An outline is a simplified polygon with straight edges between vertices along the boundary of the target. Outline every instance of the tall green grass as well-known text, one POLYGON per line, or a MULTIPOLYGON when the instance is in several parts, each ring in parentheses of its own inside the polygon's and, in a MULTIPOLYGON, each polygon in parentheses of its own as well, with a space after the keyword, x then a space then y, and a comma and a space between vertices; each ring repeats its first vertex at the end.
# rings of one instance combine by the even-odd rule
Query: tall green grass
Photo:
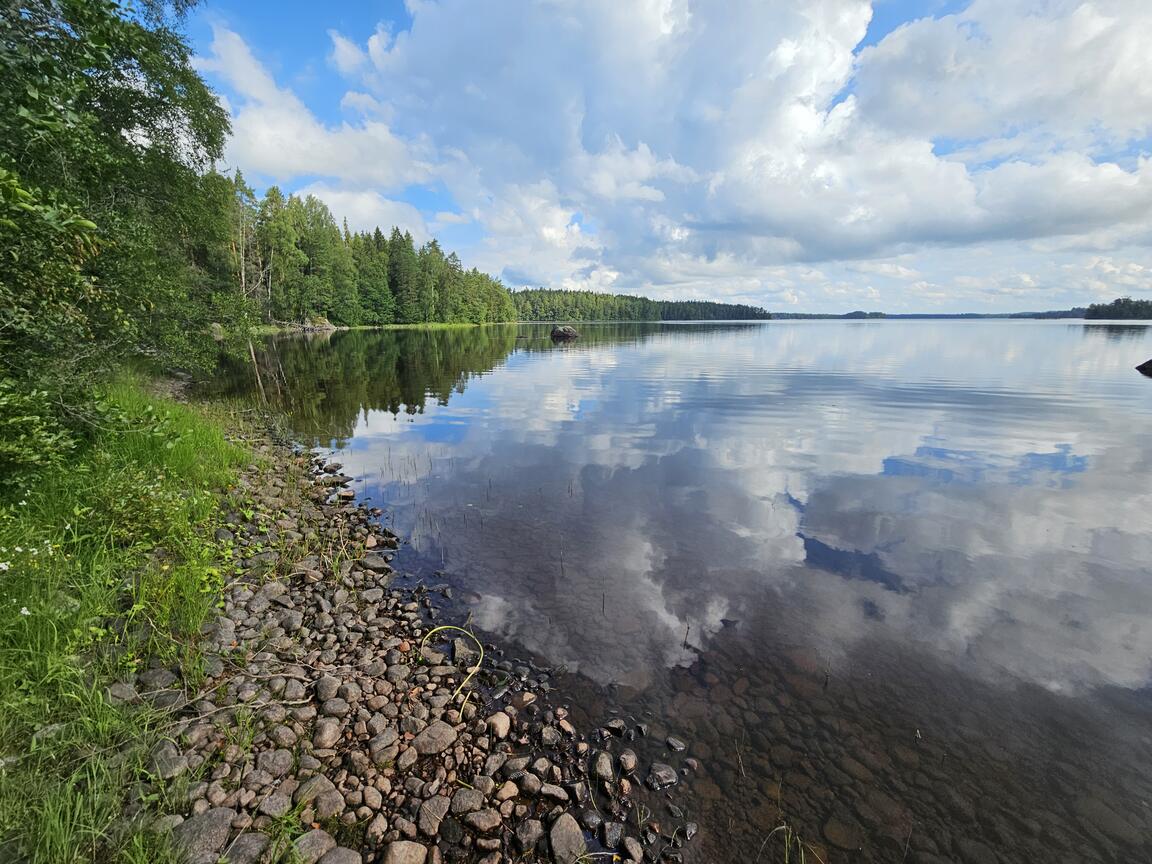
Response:
POLYGON ((148 394, 140 382, 130 379, 110 387, 94 407, 92 443, 72 461, 0 505, 0 860, 35 864, 150 859, 139 835, 119 835, 118 822, 160 718, 155 712, 113 704, 106 694, 108 684, 157 660, 169 664, 183 659, 218 598, 222 576, 210 528, 218 506, 215 491, 226 487, 250 455, 226 440, 217 417, 148 394))

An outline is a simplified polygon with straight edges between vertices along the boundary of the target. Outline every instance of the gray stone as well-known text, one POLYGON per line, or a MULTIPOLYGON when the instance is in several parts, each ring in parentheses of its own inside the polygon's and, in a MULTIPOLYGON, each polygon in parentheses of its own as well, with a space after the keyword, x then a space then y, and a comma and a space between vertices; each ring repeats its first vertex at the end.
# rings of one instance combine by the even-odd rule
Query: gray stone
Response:
POLYGON ((366 830, 366 837, 370 843, 377 844, 381 841, 389 829, 387 818, 382 814, 377 814, 369 824, 366 830))
POLYGON ((109 700, 115 704, 137 704, 140 700, 139 695, 136 689, 131 683, 125 682, 115 682, 108 689, 108 694, 109 700))
POLYGON ((386 558, 378 553, 369 553, 360 559, 359 563, 366 569, 379 573, 386 573, 390 572, 392 568, 386 558))
POLYGON ((317 721, 313 737, 313 745, 318 749, 330 749, 341 739, 341 726, 340 721, 334 718, 327 717, 317 721))
POLYGON ((279 749, 260 753, 257 758, 257 765, 258 769, 265 771, 274 778, 282 777, 292 769, 294 762, 293 754, 288 749, 279 749))
POLYGON ((276 818, 280 817, 288 813, 292 808, 292 802, 289 796, 280 792, 275 792, 262 800, 258 807, 258 812, 276 818))
POLYGON ((529 819, 521 823, 516 830, 516 835, 521 851, 529 853, 534 849, 541 838, 544 834, 544 829, 543 825, 539 820, 529 819))
POLYGON ((194 862, 214 857, 224 846, 228 839, 232 820, 238 815, 234 810, 223 807, 210 809, 185 821, 173 829, 172 836, 175 847, 182 851, 188 860, 194 862))
POLYGON ((331 850, 336 847, 336 841, 326 832, 320 829, 314 829, 302 835, 294 841, 293 848, 300 864, 315 864, 331 850))
POLYGON ((549 837, 553 860, 558 864, 574 864, 588 852, 583 832, 578 824, 571 814, 563 813, 554 822, 549 832, 549 837))
POLYGON ((338 790, 334 789, 318 795, 313 805, 318 818, 323 819, 336 816, 342 813, 345 808, 345 802, 344 797, 338 790))
POLYGON ((472 812, 481 808, 484 802, 484 795, 476 789, 460 788, 454 795, 451 801, 451 812, 454 814, 459 814, 472 812))
POLYGON ((456 741, 457 733, 453 727, 442 721, 438 720, 432 723, 413 740, 412 745, 416 752, 421 755, 432 755, 440 753, 447 749, 456 741))
POLYGON ((322 794, 335 791, 335 787, 329 779, 322 775, 316 775, 304 781, 296 791, 293 800, 298 805, 308 804, 322 794))
POLYGON ((172 779, 184 773, 189 768, 187 759, 171 740, 165 740, 156 745, 153 749, 150 756, 150 764, 151 772, 162 779, 167 780, 172 779))
POLYGON ((546 783, 541 785, 539 792, 540 795, 562 802, 567 802, 569 799, 569 793, 562 788, 553 784, 546 783))
POLYGON ((225 853, 224 860, 229 864, 260 864, 269 845, 270 837, 258 832, 246 832, 237 837, 231 844, 225 853))
POLYGON ((687 745, 681 740, 674 737, 670 736, 666 739, 666 743, 669 749, 677 753, 685 751, 687 745))
POLYGON ((499 812, 494 809, 486 809, 479 811, 470 813, 464 817, 464 822, 471 827, 482 833, 490 833, 500 826, 502 819, 499 812))
POLYGON ((148 691, 152 691, 167 688, 175 684, 178 679, 174 673, 167 669, 160 668, 147 671, 138 676, 138 683, 148 691))
POLYGON ((344 717, 349 713, 350 709, 349 703, 342 698, 336 697, 324 701, 321 707, 322 714, 331 717, 344 717))
POLYGON ((350 849, 342 847, 336 847, 328 852, 319 860, 318 864, 362 864, 362 858, 360 854, 350 849))
POLYGON ((340 686, 340 681, 332 676, 322 676, 316 683, 316 695, 318 700, 322 702, 326 701, 335 697, 340 686))
POLYGON ((639 841, 631 837, 625 837, 623 841, 623 848, 625 853, 628 857, 628 862, 641 862, 643 859, 643 849, 639 841))
POLYGON ((421 832, 430 837, 435 837, 439 831, 441 821, 447 813, 451 802, 449 798, 442 796, 435 796, 424 801, 420 808, 418 818, 418 825, 421 832))
POLYGON ((428 854, 427 848, 419 843, 407 841, 397 841, 389 844, 384 852, 382 864, 424 864, 428 854))

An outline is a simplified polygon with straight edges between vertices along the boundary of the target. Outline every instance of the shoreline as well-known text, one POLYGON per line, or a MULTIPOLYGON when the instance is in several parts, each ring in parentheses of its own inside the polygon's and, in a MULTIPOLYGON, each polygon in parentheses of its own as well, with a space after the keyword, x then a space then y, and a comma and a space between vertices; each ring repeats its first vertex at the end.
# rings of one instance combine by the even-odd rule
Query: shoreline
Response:
MULTIPOLYGON (((655 860, 680 861, 679 847, 698 830, 693 822, 654 815, 670 788, 688 777, 693 762, 670 750, 659 762, 640 761, 631 743, 647 729, 616 718, 595 729, 577 730, 547 670, 511 654, 448 620, 449 585, 403 584, 391 561, 402 540, 378 523, 383 511, 359 505, 338 465, 276 438, 274 433, 236 418, 214 418, 199 406, 170 406, 224 435, 251 457, 200 532, 210 535, 217 581, 199 584, 199 601, 219 606, 193 636, 173 632, 172 652, 139 650, 140 662, 113 676, 96 674, 94 697, 128 722, 113 756, 128 794, 93 841, 92 858, 132 849, 126 860, 204 864, 292 860, 330 864, 534 861, 655 860)), ((91 650, 94 657, 118 650, 98 640, 91 650)), ((95 660, 84 659, 85 677, 96 671, 95 660)))
MULTIPOLYGON (((449 586, 399 586, 391 561, 402 540, 378 523, 383 511, 358 505, 339 464, 279 443, 264 442, 269 469, 244 473, 239 482, 255 504, 250 516, 229 511, 217 538, 236 543, 243 574, 226 592, 223 612, 206 630, 205 680, 166 740, 152 752, 153 769, 176 780, 185 763, 211 772, 188 787, 186 810, 158 820, 191 862, 214 862, 221 853, 234 864, 278 858, 291 848, 303 862, 415 864, 455 861, 539 860, 573 864, 594 855, 640 863, 645 853, 636 827, 598 813, 596 801, 622 814, 641 783, 660 790, 677 784, 681 774, 667 763, 641 766, 634 751, 616 745, 628 731, 619 719, 590 736, 576 729, 539 668, 482 660, 504 650, 445 620, 440 607, 452 596, 449 586), (238 747, 228 729, 253 724, 250 748, 238 747), (294 816, 306 830, 292 839, 283 822, 294 816), (231 834, 218 849, 204 839, 223 837, 226 820, 231 834)), ((661 843, 658 830, 647 837, 654 850, 683 843, 684 826, 661 843)))

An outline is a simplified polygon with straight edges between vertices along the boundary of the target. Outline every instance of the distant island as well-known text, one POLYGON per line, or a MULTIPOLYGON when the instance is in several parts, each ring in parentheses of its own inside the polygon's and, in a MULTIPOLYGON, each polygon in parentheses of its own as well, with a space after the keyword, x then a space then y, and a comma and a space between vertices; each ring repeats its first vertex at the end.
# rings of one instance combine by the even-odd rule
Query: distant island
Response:
POLYGON ((1132 319, 1152 319, 1152 300, 1135 300, 1131 298, 1125 297, 1113 301, 1107 304, 1092 304, 1086 309, 1084 317, 1090 319, 1127 320, 1132 319))
POLYGON ((522 321, 705 321, 728 320, 769 320, 774 316, 762 307, 706 301, 675 301, 655 300, 640 296, 609 294, 586 291, 535 288, 511 291, 518 319, 522 321))

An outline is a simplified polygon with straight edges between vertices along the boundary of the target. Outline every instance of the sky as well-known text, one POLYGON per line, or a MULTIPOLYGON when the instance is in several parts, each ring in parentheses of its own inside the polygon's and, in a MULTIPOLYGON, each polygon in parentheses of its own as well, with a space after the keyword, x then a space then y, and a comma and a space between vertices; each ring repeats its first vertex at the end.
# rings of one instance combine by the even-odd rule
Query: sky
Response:
POLYGON ((199 68, 231 114, 233 131, 221 168, 242 170, 252 186, 318 196, 355 230, 400 225, 420 241, 431 238, 512 287, 538 286, 749 303, 780 311, 1002 312, 1064 308, 1126 296, 1152 298, 1152 51, 1152 4, 1146 0, 755 0, 403 0, 321 4, 299 0, 206 0, 185 22, 199 68))

